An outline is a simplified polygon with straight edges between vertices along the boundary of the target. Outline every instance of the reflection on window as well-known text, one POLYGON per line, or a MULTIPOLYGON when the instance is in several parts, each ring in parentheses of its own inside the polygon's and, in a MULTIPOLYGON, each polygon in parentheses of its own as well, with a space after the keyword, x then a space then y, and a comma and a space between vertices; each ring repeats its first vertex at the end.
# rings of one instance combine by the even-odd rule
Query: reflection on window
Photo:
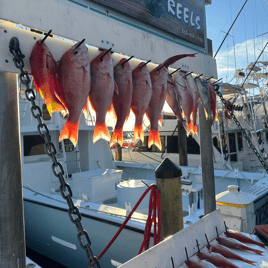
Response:
POLYGON ((43 138, 44 137, 42 137, 38 135, 32 135, 30 136, 24 136, 24 156, 29 156, 46 154, 44 147, 45 142, 43 138))
POLYGON ((238 148, 239 151, 243 151, 243 145, 242 132, 237 132, 237 136, 238 148))

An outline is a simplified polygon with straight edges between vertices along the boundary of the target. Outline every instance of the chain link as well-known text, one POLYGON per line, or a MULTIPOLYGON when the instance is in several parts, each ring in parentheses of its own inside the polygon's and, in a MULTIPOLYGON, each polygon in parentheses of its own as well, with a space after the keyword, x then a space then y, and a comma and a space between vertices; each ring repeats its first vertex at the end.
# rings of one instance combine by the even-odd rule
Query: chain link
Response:
POLYGON ((228 105, 226 100, 223 97, 223 96, 219 90, 219 86, 216 84, 215 86, 214 84, 214 89, 217 94, 220 98, 222 102, 225 106, 232 119, 240 130, 242 131, 242 134, 245 139, 248 143, 251 148, 262 165, 268 174, 268 166, 266 162, 256 148, 249 137, 246 133, 246 132, 241 125, 235 116, 231 109, 230 105, 228 105))
POLYGON ((72 192, 71 188, 69 184, 65 182, 64 175, 64 170, 62 164, 57 160, 56 153, 56 149, 50 138, 48 126, 43 122, 42 117, 42 113, 40 107, 35 104, 35 94, 33 90, 29 86, 30 82, 30 78, 28 72, 23 70, 24 66, 23 58, 25 57, 21 52, 18 38, 14 37, 10 41, 9 48, 14 57, 13 61, 15 65, 20 71, 20 82, 26 86, 25 94, 28 101, 30 101, 32 105, 31 110, 32 116, 38 120, 37 129, 39 133, 45 140, 45 145, 44 145, 46 153, 51 157, 52 161, 52 170, 54 175, 59 178, 60 184, 60 190, 62 197, 66 200, 69 207, 68 212, 69 217, 71 222, 75 224, 78 232, 77 238, 81 248, 85 250, 88 260, 88 267, 92 267, 90 266, 94 261, 98 268, 101 268, 100 264, 98 260, 94 255, 91 248, 91 242, 87 232, 83 228, 81 221, 81 214, 78 208, 74 204, 72 200, 72 192), (83 235, 85 237, 87 242, 84 244, 82 240, 83 235), (60 171, 58 173, 55 167, 59 167, 60 171), (68 193, 65 195, 64 191, 66 191, 66 188, 68 193), (76 213, 76 218, 72 217, 76 213))

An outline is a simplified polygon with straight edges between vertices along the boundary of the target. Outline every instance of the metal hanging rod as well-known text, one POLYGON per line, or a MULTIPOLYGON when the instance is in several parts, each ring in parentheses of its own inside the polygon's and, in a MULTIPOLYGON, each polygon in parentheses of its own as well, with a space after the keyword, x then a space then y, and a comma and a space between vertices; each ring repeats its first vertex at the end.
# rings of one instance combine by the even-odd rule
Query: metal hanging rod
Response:
POLYGON ((224 78, 220 78, 220 79, 214 82, 213 85, 223 79, 224 78))
POLYGON ((214 77, 215 76, 212 76, 207 79, 204 81, 208 81, 214 77))
POLYGON ((183 77, 186 77, 191 74, 193 73, 193 71, 188 73, 183 77))
POLYGON ((171 73, 169 74, 171 75, 180 70, 181 68, 181 67, 177 69, 171 73))
POLYGON ((156 70, 157 72, 158 73, 164 66, 165 68, 165 64, 163 65, 156 70))
POLYGON ((131 60, 134 56, 131 56, 131 57, 122 63, 121 64, 123 67, 124 65, 124 64, 131 60))
POLYGON ((101 59, 113 49, 111 48, 108 50, 99 58, 101 62, 103 59, 101 59))
POLYGON ((40 43, 42 46, 43 43, 48 37, 52 31, 52 28, 45 36, 41 41, 40 43))
POLYGON ((196 79, 202 76, 204 74, 201 74, 197 76, 193 79, 196 79))
POLYGON ((149 60, 141 66, 139 68, 140 70, 146 65, 150 62, 152 61, 150 60, 149 60))
POLYGON ((73 50, 73 54, 74 52, 76 55, 77 51, 77 50, 82 44, 85 40, 84 38, 83 40, 82 40, 77 44, 73 50))

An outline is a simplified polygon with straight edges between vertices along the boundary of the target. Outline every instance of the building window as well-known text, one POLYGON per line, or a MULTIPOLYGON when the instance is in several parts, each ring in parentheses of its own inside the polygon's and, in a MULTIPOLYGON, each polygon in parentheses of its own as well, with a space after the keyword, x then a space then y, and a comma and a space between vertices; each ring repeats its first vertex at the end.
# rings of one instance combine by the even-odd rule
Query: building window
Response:
POLYGON ((44 147, 45 142, 43 138, 39 135, 32 135, 30 136, 25 136, 23 137, 24 141, 24 156, 29 156, 46 154, 44 147))

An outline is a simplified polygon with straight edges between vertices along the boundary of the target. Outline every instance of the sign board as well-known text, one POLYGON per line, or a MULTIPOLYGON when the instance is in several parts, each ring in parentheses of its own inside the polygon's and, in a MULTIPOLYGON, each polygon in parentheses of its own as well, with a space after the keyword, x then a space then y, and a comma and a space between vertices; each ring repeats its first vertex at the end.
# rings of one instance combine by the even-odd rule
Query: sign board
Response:
POLYGON ((158 27, 192 43, 201 47, 204 47, 204 11, 196 5, 190 0, 92 0, 119 11, 151 25, 158 27))

